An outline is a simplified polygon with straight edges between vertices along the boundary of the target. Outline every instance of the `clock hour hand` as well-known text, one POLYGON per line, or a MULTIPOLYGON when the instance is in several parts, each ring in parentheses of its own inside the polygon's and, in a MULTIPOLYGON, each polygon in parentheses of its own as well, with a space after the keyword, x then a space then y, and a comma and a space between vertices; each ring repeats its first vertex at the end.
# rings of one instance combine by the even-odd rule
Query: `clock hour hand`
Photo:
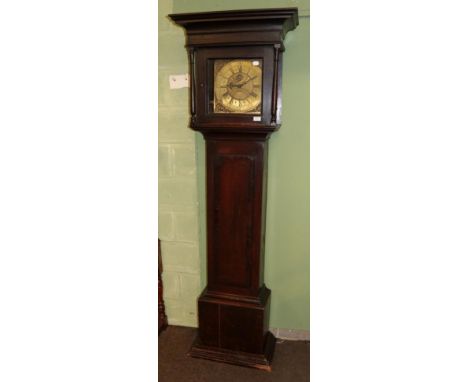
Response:
POLYGON ((240 88, 244 85, 242 84, 229 83, 226 87, 230 89, 235 88, 240 88))

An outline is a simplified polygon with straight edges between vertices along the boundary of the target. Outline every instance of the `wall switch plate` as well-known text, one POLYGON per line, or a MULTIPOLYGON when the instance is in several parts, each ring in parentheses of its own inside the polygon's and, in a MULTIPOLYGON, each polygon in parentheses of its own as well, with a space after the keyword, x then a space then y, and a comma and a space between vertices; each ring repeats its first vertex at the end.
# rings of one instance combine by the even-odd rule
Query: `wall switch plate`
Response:
POLYGON ((179 89, 189 87, 189 75, 187 74, 183 74, 179 75, 169 75, 170 90, 171 89, 179 89))

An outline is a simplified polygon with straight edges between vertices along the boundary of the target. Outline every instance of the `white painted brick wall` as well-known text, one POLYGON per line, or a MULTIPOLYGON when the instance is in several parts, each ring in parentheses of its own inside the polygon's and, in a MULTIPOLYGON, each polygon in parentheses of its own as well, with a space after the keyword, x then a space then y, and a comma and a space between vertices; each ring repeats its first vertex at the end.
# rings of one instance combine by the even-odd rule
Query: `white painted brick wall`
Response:
POLYGON ((185 39, 183 30, 171 24, 165 15, 172 13, 172 1, 166 1, 160 6, 159 17, 159 92, 158 102, 159 172, 159 237, 161 241, 161 249, 163 264, 163 274, 164 296, 169 325, 197 326, 197 298, 200 292, 199 224, 198 219, 198 197, 196 171, 195 133, 188 127, 189 116, 188 103, 188 88, 173 90, 169 89, 169 75, 186 73, 188 69, 187 54, 184 47, 185 39))

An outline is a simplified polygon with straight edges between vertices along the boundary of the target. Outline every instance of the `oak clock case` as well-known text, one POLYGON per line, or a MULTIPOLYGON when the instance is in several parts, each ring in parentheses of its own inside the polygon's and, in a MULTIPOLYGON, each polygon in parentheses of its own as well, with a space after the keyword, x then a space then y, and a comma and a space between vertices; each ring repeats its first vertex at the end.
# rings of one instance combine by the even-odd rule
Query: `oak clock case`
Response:
POLYGON ((268 331, 271 292, 264 283, 265 239, 268 137, 280 127, 282 103, 282 58, 285 35, 298 25, 298 8, 273 8, 267 9, 180 14, 168 15, 174 22, 185 29, 190 75, 190 127, 202 133, 206 142, 207 270, 207 285, 198 299, 198 334, 188 354, 194 357, 271 371, 276 338, 268 331))

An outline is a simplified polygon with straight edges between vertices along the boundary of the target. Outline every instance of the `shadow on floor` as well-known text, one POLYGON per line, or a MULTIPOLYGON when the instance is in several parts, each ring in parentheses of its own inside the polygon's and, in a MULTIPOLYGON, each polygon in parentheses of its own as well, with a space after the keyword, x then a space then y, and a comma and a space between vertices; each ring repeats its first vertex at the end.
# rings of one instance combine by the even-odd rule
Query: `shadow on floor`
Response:
POLYGON ((186 355, 196 335, 196 329, 184 327, 170 326, 159 336, 159 353, 158 372, 159 382, 278 382, 282 381, 299 382, 309 382, 309 341, 287 341, 278 339, 275 350, 271 372, 264 371, 194 358, 186 355))

